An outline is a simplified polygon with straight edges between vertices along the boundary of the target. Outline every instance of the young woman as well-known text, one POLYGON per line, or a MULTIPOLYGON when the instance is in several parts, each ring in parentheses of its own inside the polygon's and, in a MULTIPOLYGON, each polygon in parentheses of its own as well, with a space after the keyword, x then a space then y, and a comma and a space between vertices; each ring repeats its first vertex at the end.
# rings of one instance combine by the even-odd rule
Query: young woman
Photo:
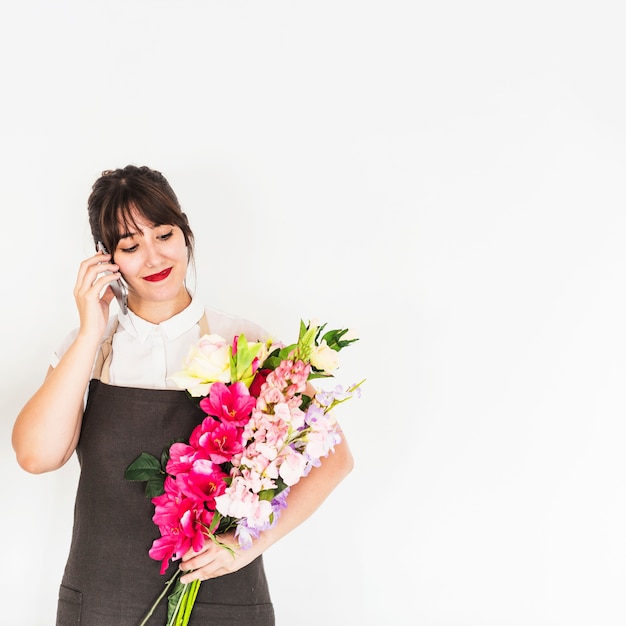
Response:
MULTIPOLYGON (((271 626, 275 620, 261 556, 265 550, 310 516, 352 468, 352 457, 345 439, 323 463, 290 489, 288 504, 274 527, 262 533, 249 550, 240 549, 232 532, 219 537, 234 550, 235 556, 210 540, 199 553, 190 551, 162 577, 157 563, 147 555, 157 530, 152 520, 153 506, 143 494, 143 484, 124 481, 124 470, 144 450, 158 456, 166 443, 191 432, 205 414, 167 379, 180 369, 189 348, 205 333, 217 333, 228 341, 243 332, 250 341, 265 340, 268 333, 252 322, 207 308, 192 298, 184 283, 193 256, 194 235, 171 187, 161 173, 145 167, 130 166, 106 172, 95 182, 87 205, 94 243, 101 242, 111 254, 101 251, 80 263, 74 294, 81 324, 58 349, 44 382, 20 412, 13 429, 13 444, 20 466, 31 473, 49 472, 63 466, 76 451, 81 468, 71 546, 59 595, 56 625, 119 626, 138 624, 176 567, 186 571, 181 582, 203 580, 190 623, 200 625, 271 626), (109 318, 109 310, 114 295, 112 285, 122 277, 127 289, 128 311, 109 318)), ((149 623, 164 624, 166 609, 164 602, 149 623)))

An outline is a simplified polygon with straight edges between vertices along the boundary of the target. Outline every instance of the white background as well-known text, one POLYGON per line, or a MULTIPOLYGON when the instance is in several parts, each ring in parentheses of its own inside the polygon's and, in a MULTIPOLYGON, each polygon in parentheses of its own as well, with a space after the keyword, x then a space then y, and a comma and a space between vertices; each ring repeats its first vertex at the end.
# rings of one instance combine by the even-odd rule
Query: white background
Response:
POLYGON ((9 442, 13 419, 44 376, 50 353, 77 320, 71 293, 79 261, 92 252, 85 209, 90 186, 103 169, 142 163, 163 171, 178 194, 197 237, 198 291, 208 304, 254 319, 284 338, 296 332, 299 318, 319 317, 332 327, 355 326, 362 340, 346 351, 338 379, 345 384, 367 376, 363 397, 344 406, 340 418, 356 457, 356 468, 313 517, 265 555, 279 626, 345 625, 495 626, 624 625, 626 584, 625 329, 625 42, 619 2, 357 1, 41 0, 5 4, 0 16, 2 79, 0 158, 3 254, 0 465, 2 472, 2 623, 43 626, 53 623, 57 590, 69 544, 77 462, 49 475, 29 476, 17 467, 9 442))

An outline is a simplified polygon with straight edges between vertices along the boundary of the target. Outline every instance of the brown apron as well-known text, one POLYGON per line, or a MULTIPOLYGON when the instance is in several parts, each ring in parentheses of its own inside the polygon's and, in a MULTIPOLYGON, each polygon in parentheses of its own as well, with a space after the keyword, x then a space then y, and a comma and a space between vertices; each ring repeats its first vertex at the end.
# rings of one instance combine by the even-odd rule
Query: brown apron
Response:
MULTIPOLYGON (((143 451, 159 457, 164 446, 175 439, 188 436, 205 415, 182 391, 142 389, 107 385, 114 329, 101 350, 90 386, 77 452, 81 470, 76 497, 72 541, 59 595, 56 626, 137 626, 178 566, 178 562, 172 564, 164 575, 159 574, 160 563, 147 556, 153 540, 159 537, 158 527, 152 522, 154 507, 144 493, 144 483, 127 482, 124 478, 125 469, 143 451)), ((233 573, 202 582, 189 626, 274 626, 274 614, 262 560, 261 556, 249 565, 233 573)), ((150 626, 164 626, 166 622, 166 602, 165 598, 149 621, 150 626)), ((204 334, 208 329, 204 317, 200 326, 204 334)))

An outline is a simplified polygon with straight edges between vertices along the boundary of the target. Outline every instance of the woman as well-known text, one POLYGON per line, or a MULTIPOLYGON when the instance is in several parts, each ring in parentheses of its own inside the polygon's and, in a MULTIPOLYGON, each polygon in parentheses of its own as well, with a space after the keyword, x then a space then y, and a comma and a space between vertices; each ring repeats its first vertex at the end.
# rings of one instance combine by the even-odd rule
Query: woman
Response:
MULTIPOLYGON (((179 370, 190 346, 208 331, 230 340, 242 332, 251 342, 268 338, 257 324, 204 307, 192 298, 184 282, 193 255, 193 233, 171 187, 161 173, 145 167, 129 166, 105 173, 95 182, 87 205, 94 241, 113 253, 100 252, 80 263, 74 294, 81 324, 68 337, 55 357, 42 385, 21 411, 14 426, 13 444, 20 466, 31 473, 51 472, 65 464, 76 450, 81 467, 71 548, 59 594, 57 625, 116 626, 138 624, 177 566, 186 572, 180 581, 203 580, 190 624, 229 624, 262 626, 274 624, 274 614, 263 567, 262 552, 310 516, 352 468, 352 458, 345 440, 309 475, 291 488, 287 506, 274 527, 262 533, 249 550, 240 549, 232 532, 219 537, 236 555, 208 540, 200 553, 189 552, 162 577, 158 564, 147 555, 157 529, 151 519, 153 508, 139 484, 124 481, 124 469, 143 450, 158 456, 165 443, 189 433, 204 415, 183 391, 175 390, 168 377, 179 370), (114 295, 112 286, 122 277, 127 288, 128 311, 109 318, 109 310, 114 295)), ((149 623, 164 624, 166 608, 163 602, 149 623)))

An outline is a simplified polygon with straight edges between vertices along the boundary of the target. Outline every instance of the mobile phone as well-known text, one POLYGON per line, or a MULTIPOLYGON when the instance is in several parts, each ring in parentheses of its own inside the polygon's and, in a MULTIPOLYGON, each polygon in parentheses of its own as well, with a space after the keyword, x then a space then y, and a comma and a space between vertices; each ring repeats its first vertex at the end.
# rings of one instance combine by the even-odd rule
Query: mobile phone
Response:
MULTIPOLYGON (((119 279, 110 283, 110 286, 117 300, 121 312, 126 316, 128 309, 128 292, 126 286, 121 279, 119 279)), ((109 254, 101 241, 97 241, 97 250, 105 254, 109 254)), ((107 272, 105 273, 109 274, 112 272, 107 272)))

